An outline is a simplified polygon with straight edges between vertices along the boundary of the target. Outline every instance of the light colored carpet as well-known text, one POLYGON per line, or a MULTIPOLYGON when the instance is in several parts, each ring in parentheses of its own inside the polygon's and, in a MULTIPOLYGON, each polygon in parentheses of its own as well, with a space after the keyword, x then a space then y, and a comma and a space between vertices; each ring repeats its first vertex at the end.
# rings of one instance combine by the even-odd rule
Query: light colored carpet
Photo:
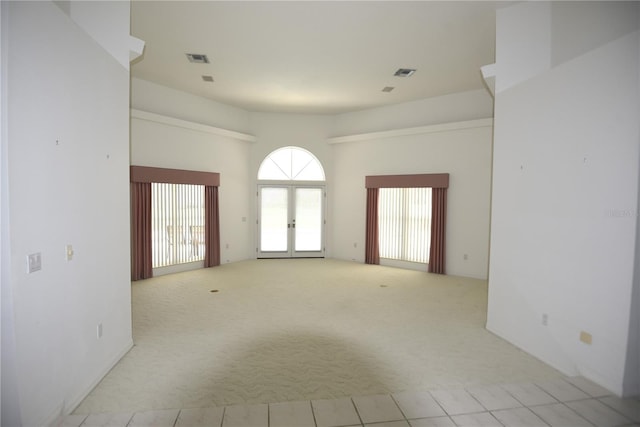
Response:
POLYGON ((137 282, 132 285, 134 347, 76 409, 76 413, 107 412, 217 406, 245 403, 266 403, 488 384, 541 380, 561 377, 560 373, 485 330, 487 289, 486 281, 429 274, 421 272, 328 259, 288 259, 284 260, 252 260, 137 282))

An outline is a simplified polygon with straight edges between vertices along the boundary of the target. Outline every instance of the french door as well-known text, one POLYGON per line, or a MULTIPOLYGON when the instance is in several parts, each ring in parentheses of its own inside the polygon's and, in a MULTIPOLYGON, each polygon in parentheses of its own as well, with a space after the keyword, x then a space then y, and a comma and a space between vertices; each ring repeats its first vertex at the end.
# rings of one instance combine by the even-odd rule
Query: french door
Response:
POLYGON ((325 193, 324 186, 306 185, 258 185, 258 258, 324 257, 325 193))

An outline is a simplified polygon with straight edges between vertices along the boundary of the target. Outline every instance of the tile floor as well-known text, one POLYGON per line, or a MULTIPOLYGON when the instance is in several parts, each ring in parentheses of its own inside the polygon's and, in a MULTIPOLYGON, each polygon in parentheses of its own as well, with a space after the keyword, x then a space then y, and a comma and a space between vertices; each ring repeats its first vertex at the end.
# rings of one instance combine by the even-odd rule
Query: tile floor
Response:
POLYGON ((506 384, 462 389, 409 392, 335 399, 205 408, 161 410, 129 413, 70 415, 62 422, 64 427, 87 427, 91 426, 132 427, 150 426, 157 427, 211 426, 222 427, 332 427, 360 426, 385 427, 455 427, 470 426, 523 427, 535 426, 568 427, 578 426, 599 427, 640 427, 640 398, 624 400, 611 395, 608 391, 580 376, 536 383, 506 384))

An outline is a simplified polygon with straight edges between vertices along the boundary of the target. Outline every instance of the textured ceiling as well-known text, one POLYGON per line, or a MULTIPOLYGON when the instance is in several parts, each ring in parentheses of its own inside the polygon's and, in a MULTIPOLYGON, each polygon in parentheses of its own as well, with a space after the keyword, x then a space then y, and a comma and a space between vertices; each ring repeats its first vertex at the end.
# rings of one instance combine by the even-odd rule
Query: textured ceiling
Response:
POLYGON ((131 8, 132 34, 146 42, 144 55, 131 66, 133 76, 251 111, 333 114, 404 102, 463 91, 484 88, 479 67, 495 62, 495 10, 506 5, 502 2, 404 1, 280 1, 133 1, 131 8), (188 63, 185 53, 207 54, 210 64, 188 63), (397 68, 414 68, 418 71, 411 77, 394 77, 397 68), (214 83, 203 82, 202 75, 212 75, 214 83), (390 92, 381 91, 386 86, 395 88, 390 92))

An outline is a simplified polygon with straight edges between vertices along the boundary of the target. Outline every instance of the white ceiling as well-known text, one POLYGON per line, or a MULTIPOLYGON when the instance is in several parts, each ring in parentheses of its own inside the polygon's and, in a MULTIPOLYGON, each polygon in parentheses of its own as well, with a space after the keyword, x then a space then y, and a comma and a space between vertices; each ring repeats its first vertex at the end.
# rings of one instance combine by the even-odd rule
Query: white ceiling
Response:
POLYGON ((145 54, 132 65, 133 76, 252 111, 333 114, 404 102, 463 91, 484 88, 479 67, 495 62, 495 9, 505 6, 505 2, 405 1, 138 1, 131 2, 132 35, 146 41, 145 54), (207 54, 210 64, 188 63, 186 53, 207 54), (403 78, 393 76, 397 68, 416 68, 414 76, 403 78), (216 80, 212 83, 203 82, 201 75, 210 75, 216 80), (381 92, 386 85, 396 88, 390 93, 381 92))

